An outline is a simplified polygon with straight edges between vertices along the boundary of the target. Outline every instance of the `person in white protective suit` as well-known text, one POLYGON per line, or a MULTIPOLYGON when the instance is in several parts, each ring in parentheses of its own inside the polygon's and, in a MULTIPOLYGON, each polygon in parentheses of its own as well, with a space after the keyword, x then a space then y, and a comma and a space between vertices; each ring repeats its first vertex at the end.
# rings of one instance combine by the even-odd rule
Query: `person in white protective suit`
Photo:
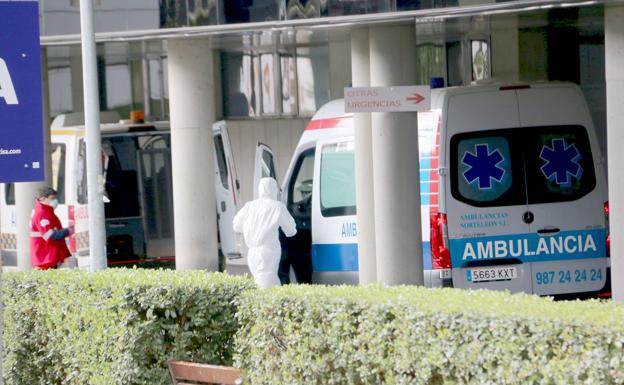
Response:
POLYGON ((277 200, 278 192, 277 182, 272 178, 262 178, 259 183, 258 190, 258 199, 246 203, 233 219, 233 228, 235 232, 243 233, 245 242, 248 247, 248 266, 259 287, 264 289, 281 284, 277 274, 281 255, 281 248, 279 240, 279 226, 286 236, 290 237, 296 234, 296 225, 294 220, 283 203, 277 200))

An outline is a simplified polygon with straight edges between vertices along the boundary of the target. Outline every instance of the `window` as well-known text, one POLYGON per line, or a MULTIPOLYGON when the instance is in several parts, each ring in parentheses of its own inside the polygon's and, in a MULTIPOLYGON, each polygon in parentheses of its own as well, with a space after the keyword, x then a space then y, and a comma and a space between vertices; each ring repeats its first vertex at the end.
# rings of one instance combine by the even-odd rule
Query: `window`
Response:
POLYGON ((51 159, 52 181, 52 188, 56 190, 58 194, 57 197, 59 204, 65 204, 65 178, 66 149, 65 144, 53 143, 51 149, 51 159))
POLYGON ((13 183, 6 183, 5 186, 5 199, 6 205, 15 205, 15 184, 13 183))
POLYGON ((262 111, 264 115, 274 115, 277 113, 276 108, 276 96, 275 81, 276 83, 275 74, 275 58, 273 54, 263 54, 260 56, 262 87, 262 111))
POLYGON ((297 90, 296 67, 296 61, 293 56, 282 55, 280 58, 281 62, 281 81, 282 113, 285 115, 295 115, 297 112, 297 90))
MULTIPOLYGON (((62 113, 71 112, 72 110, 72 105, 76 105, 81 102, 72 100, 72 91, 71 72, 69 67, 63 67, 59 68, 52 68, 48 70, 49 82, 49 93, 50 113, 52 117, 62 113)), ((80 87, 83 85, 79 85, 76 87, 80 87)))
POLYGON ((311 198, 313 178, 314 158, 314 149, 311 149, 304 152, 299 158, 295 167, 294 175, 297 177, 291 179, 289 186, 288 197, 288 201, 289 205, 300 203, 303 203, 311 198))
POLYGON ((458 174, 452 179, 456 182, 453 191, 457 190, 458 194, 468 203, 478 206, 510 205, 523 203, 524 199, 523 195, 515 194, 514 182, 521 183, 523 178, 522 173, 516 173, 512 168, 512 155, 509 137, 503 132, 496 133, 484 131, 475 135, 466 135, 455 141, 452 145, 455 150, 455 159, 451 162, 458 174))
POLYGON ((354 146, 353 142, 343 142, 323 146, 321 156, 320 185, 320 192, 321 212, 324 217, 347 215, 354 215, 356 212, 355 177, 354 146))
POLYGON ((526 171, 528 199, 530 204, 536 204, 576 200, 592 191, 596 184, 595 174, 589 140, 586 130, 581 126, 561 126, 557 127, 541 127, 532 129, 532 134, 527 136, 525 147, 526 156, 526 171))
POLYGON ((273 154, 266 149, 262 151, 261 164, 261 172, 262 178, 269 177, 276 179, 276 177, 273 154))
POLYGON ((132 83, 129 64, 117 64, 115 65, 110 65, 106 66, 106 102, 108 108, 124 107, 132 105, 132 98, 131 96, 132 92, 131 87, 132 83))
POLYGON ((312 115, 321 106, 329 101, 329 50, 327 46, 310 46, 286 52, 222 52, 221 57, 223 107, 225 117, 262 117, 312 115))
POLYGON ((173 214, 173 202, 171 156, 169 145, 170 141, 170 137, 165 135, 152 137, 142 146, 139 152, 140 156, 143 196, 143 214, 145 218, 147 230, 147 238, 152 239, 164 239, 172 237, 174 233, 173 214))
POLYGON ((124 218, 139 217, 141 213, 139 202, 139 182, 138 178, 136 153, 137 143, 136 137, 128 136, 111 136, 102 139, 102 167, 105 184, 105 193, 109 200, 105 205, 105 218, 124 218))
POLYGON ((171 173, 170 152, 166 150, 143 150, 141 153, 141 161, 143 169, 144 211, 148 232, 148 238, 153 239, 168 238, 173 236, 173 221, 171 183, 171 173))
POLYGON ((223 188, 228 189, 229 187, 228 180, 229 176, 228 171, 225 155, 225 153, 222 135, 217 133, 214 137, 215 148, 218 168, 221 181, 223 188))
POLYGON ((297 49, 297 69, 299 108, 300 113, 305 114, 312 114, 325 103, 329 101, 329 79, 328 75, 329 61, 329 51, 327 46, 321 46, 319 47, 306 47, 297 49))
POLYGON ((472 80, 475 81, 486 79, 490 77, 490 70, 489 57, 490 55, 488 42, 484 40, 471 40, 471 51, 472 59, 471 57, 472 73, 472 80))
POLYGON ((592 191, 596 184, 591 151, 586 130, 580 126, 551 126, 482 131, 454 135, 451 139, 451 185, 452 195, 460 201, 479 207, 503 206, 559 202, 576 200, 592 191))
POLYGON ((230 117, 249 117, 261 115, 261 102, 262 96, 260 76, 260 59, 256 56, 235 52, 225 52, 221 54, 222 69, 223 97, 224 115, 230 117))

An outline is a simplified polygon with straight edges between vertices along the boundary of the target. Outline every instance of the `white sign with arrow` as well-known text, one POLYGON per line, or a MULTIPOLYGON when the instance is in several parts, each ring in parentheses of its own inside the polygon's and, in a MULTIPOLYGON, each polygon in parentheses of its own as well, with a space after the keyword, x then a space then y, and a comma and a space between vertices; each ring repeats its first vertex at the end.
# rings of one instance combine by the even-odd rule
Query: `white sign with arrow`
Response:
POLYGON ((345 99, 345 112, 404 112, 425 111, 430 109, 431 103, 431 91, 429 86, 396 86, 392 87, 347 87, 344 89, 345 99))

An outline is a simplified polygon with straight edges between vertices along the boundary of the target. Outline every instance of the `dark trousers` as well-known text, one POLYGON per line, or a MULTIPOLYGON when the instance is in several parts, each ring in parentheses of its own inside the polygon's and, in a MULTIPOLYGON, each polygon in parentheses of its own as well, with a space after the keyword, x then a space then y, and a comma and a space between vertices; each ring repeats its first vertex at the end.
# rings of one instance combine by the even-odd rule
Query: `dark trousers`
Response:
POLYGON ((290 238, 286 238, 280 231, 280 240, 282 247, 282 253, 278 271, 278 275, 282 285, 290 283, 290 267, 292 266, 296 277, 297 283, 312 283, 311 245, 311 234, 305 230, 301 230, 294 236, 290 238))

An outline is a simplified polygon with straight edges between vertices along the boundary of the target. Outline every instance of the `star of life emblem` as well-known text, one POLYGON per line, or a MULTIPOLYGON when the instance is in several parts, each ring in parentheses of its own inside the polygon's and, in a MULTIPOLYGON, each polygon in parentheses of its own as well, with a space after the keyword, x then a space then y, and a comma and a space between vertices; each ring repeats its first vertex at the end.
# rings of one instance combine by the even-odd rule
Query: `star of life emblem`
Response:
POLYGON ((470 151, 465 152, 462 159, 462 163, 469 167, 462 175, 470 185, 476 182, 479 190, 488 190, 493 188, 495 182, 501 183, 505 174, 505 169, 499 165, 506 160, 498 148, 490 150, 488 143, 474 145, 474 153, 470 151))

